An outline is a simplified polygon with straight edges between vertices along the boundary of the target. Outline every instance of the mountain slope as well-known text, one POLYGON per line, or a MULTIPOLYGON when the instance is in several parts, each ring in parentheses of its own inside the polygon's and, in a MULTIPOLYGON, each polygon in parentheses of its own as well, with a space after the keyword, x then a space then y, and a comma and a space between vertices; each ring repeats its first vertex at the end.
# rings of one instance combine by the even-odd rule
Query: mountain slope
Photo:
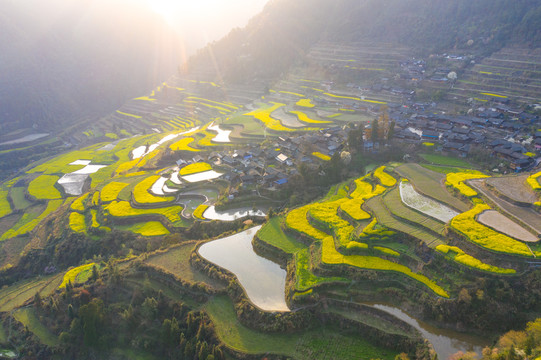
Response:
POLYGON ((0 128, 4 134, 15 129, 30 127, 35 124, 41 129, 48 131, 61 128, 85 116, 102 115, 114 110, 129 98, 145 93, 159 82, 175 71, 178 60, 178 44, 172 33, 163 24, 161 19, 139 6, 121 1, 110 2, 81 0, 69 2, 54 0, 49 2, 46 9, 34 0, 19 3, 8 1, 0 17, 0 50, 2 57, 0 68, 0 128))
POLYGON ((303 55, 315 43, 321 40, 349 43, 366 40, 407 45, 425 54, 437 51, 447 51, 457 48, 475 48, 485 53, 495 51, 512 42, 538 47, 541 42, 541 6, 537 0, 472 0, 389 0, 385 1, 371 0, 300 0, 296 1, 274 0, 267 5, 262 13, 254 18, 243 30, 236 29, 223 39, 208 46, 191 59, 186 71, 202 72, 204 68, 214 68, 214 77, 236 82, 245 82, 260 78, 271 79, 281 74, 296 61, 304 61, 303 55))

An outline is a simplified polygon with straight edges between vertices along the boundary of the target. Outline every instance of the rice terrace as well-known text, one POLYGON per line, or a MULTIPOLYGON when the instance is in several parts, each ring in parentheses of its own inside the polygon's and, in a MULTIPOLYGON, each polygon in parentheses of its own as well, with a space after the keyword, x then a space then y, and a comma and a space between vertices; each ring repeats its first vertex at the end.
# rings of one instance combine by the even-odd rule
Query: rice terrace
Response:
MULTIPOLYGON (((305 0, 307 18, 287 0, 271 1, 254 21, 195 53, 172 74, 147 91, 123 100, 110 112, 53 130, 37 123, 22 129, 0 123, 0 359, 312 359, 540 359, 541 351, 541 239, 541 159, 540 52, 535 45, 499 43, 505 34, 480 35, 467 16, 468 31, 453 30, 456 37, 435 36, 427 25, 415 24, 419 45, 406 39, 403 24, 374 1, 341 0, 333 5, 318 0, 315 9, 305 0), (325 33, 312 22, 340 15, 344 22, 330 19, 325 33), (300 26, 288 25, 297 18, 300 26)), ((429 11, 417 0, 408 0, 422 15, 429 11)), ((431 10, 449 17, 447 5, 439 4, 431 10)), ((414 14, 402 4, 392 2, 404 14, 414 14)), ((525 14, 520 32, 532 26, 525 14)))

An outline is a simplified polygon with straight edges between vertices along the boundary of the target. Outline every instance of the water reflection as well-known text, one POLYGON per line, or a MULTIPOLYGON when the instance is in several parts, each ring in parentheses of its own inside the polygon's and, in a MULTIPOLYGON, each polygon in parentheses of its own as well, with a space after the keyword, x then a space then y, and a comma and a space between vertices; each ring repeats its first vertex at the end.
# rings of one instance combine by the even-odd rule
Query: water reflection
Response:
POLYGON ((227 237, 209 242, 201 246, 198 251, 201 256, 219 266, 235 274, 241 284, 244 288, 248 297, 253 304, 266 311, 290 311, 285 301, 285 289, 286 271, 277 264, 256 254, 254 251, 251 243, 254 236, 261 226, 257 226, 243 232, 227 237))

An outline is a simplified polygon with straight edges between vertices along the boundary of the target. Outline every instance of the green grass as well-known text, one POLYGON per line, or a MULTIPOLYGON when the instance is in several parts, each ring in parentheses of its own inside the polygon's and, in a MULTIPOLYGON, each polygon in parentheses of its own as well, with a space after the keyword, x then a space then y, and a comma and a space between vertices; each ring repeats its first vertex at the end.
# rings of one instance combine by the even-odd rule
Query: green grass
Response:
POLYGON ((192 268, 189 259, 195 246, 194 242, 177 246, 170 249, 165 252, 149 256, 145 262, 162 268, 186 281, 191 283, 202 282, 206 283, 211 286, 220 289, 224 287, 221 283, 192 268))
POLYGON ((338 282, 349 283, 349 279, 338 277, 322 277, 314 275, 310 270, 310 258, 309 249, 305 248, 295 254, 296 268, 296 290, 303 292, 312 288, 320 284, 332 282, 338 282))
POLYGON ((0 240, 3 240, 17 236, 26 234, 33 230, 44 218, 57 209, 63 204, 62 198, 58 200, 52 200, 48 202, 47 206, 44 211, 40 213, 42 207, 38 206, 31 209, 26 212, 13 228, 4 233, 0 238, 0 240))
POLYGON ((110 202, 117 199, 118 195, 122 189, 123 189, 130 184, 127 183, 116 182, 112 182, 103 187, 100 194, 101 198, 101 203, 110 202))
POLYGON ((10 189, 10 196, 13 202, 16 211, 17 210, 22 210, 28 208, 31 204, 32 203, 28 201, 25 196, 25 188, 21 187, 14 187, 10 189))
POLYGON ((296 289, 300 291, 305 291, 319 284, 327 282, 335 282, 340 281, 347 282, 347 279, 336 277, 320 277, 313 274, 310 270, 310 260, 309 249, 303 244, 290 235, 283 232, 280 225, 283 219, 279 217, 274 217, 263 226, 257 234, 260 240, 278 248, 287 253, 291 254, 295 254, 296 274, 296 289))
POLYGON ((103 153, 96 150, 102 147, 107 143, 99 143, 83 149, 69 152, 56 157, 31 169, 28 173, 60 174, 69 173, 83 168, 85 165, 68 165, 77 160, 91 160, 98 154, 103 153))
POLYGON ((84 194, 73 201, 70 208, 75 211, 82 212, 86 211, 85 210, 85 206, 86 200, 88 197, 90 193, 86 193, 84 194))
POLYGON ((445 229, 445 224, 421 213, 411 209, 404 205, 401 199, 399 188, 397 187, 383 196, 383 200, 384 204, 391 214, 395 216, 417 224, 434 232, 441 235, 445 229))
POLYGON ((458 167, 447 166, 437 165, 421 164, 422 167, 432 171, 444 174, 459 172, 467 172, 472 170, 458 167))
POLYGON ((395 171, 412 182, 418 192, 441 202, 461 212, 466 211, 470 208, 469 204, 455 197, 448 192, 442 181, 446 178, 443 174, 432 171, 425 168, 418 164, 405 164, 396 168, 395 171))
POLYGON ((283 232, 280 225, 283 219, 279 217, 273 217, 263 226, 257 234, 260 240, 261 240, 282 250, 287 253, 293 254, 299 251, 306 249, 306 246, 297 240, 293 237, 283 232))
POLYGON ((204 310, 208 313, 215 326, 219 339, 231 348, 251 354, 263 354, 268 353, 285 355, 300 360, 311 359, 370 359, 374 358, 385 359, 394 359, 397 352, 372 345, 358 336, 341 334, 339 330, 328 326, 305 331, 287 334, 283 333, 263 333, 247 328, 238 321, 231 300, 225 296, 219 296, 214 298, 204 306, 204 310))
POLYGON ((438 245, 443 244, 443 241, 433 233, 426 230, 421 226, 416 226, 400 220, 393 217, 384 204, 382 197, 376 197, 367 201, 366 204, 374 213, 377 219, 378 223, 392 229, 405 233, 421 240, 430 247, 434 248, 438 245))
POLYGON ((58 337, 51 333, 39 320, 36 314, 34 309, 28 307, 21 309, 17 310, 14 314, 15 319, 20 322, 32 332, 40 341, 42 343, 50 347, 55 347, 59 345, 59 341, 58 337))
POLYGON ((465 160, 459 158, 453 157, 434 154, 420 154, 419 156, 428 162, 433 164, 449 166, 455 167, 459 167, 468 168, 472 166, 465 160))
POLYGON ((40 277, 16 283, 4 288, 0 289, 0 312, 9 312, 16 308, 21 306, 35 295, 36 291, 40 293, 42 297, 48 296, 57 289, 63 278, 63 272, 54 276, 40 277))
POLYGON ((39 200, 48 200, 59 199, 62 197, 59 191, 54 186, 59 179, 59 176, 49 175, 40 175, 29 183, 28 188, 28 193, 32 196, 39 200))

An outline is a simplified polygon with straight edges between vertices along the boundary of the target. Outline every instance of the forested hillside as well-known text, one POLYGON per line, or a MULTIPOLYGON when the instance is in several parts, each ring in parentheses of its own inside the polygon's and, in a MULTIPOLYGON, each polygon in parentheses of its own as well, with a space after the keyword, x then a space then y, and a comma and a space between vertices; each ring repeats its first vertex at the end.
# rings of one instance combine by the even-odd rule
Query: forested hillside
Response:
POLYGON ((536 47, 541 43, 541 5, 536 0, 499 0, 495 1, 485 0, 470 1, 466 0, 449 1, 445 0, 391 0, 387 1, 367 0, 340 0, 336 1, 314 0, 301 0, 293 2, 284 0, 270 1, 262 13, 251 21, 246 28, 233 30, 227 37, 208 46, 191 59, 189 69, 206 67, 216 60, 220 76, 229 81, 250 81, 263 78, 272 78, 280 74, 296 61, 305 61, 303 54, 316 42, 322 40, 337 42, 371 41, 406 45, 423 54, 460 48, 470 48, 487 54, 511 43, 518 43, 536 47))

